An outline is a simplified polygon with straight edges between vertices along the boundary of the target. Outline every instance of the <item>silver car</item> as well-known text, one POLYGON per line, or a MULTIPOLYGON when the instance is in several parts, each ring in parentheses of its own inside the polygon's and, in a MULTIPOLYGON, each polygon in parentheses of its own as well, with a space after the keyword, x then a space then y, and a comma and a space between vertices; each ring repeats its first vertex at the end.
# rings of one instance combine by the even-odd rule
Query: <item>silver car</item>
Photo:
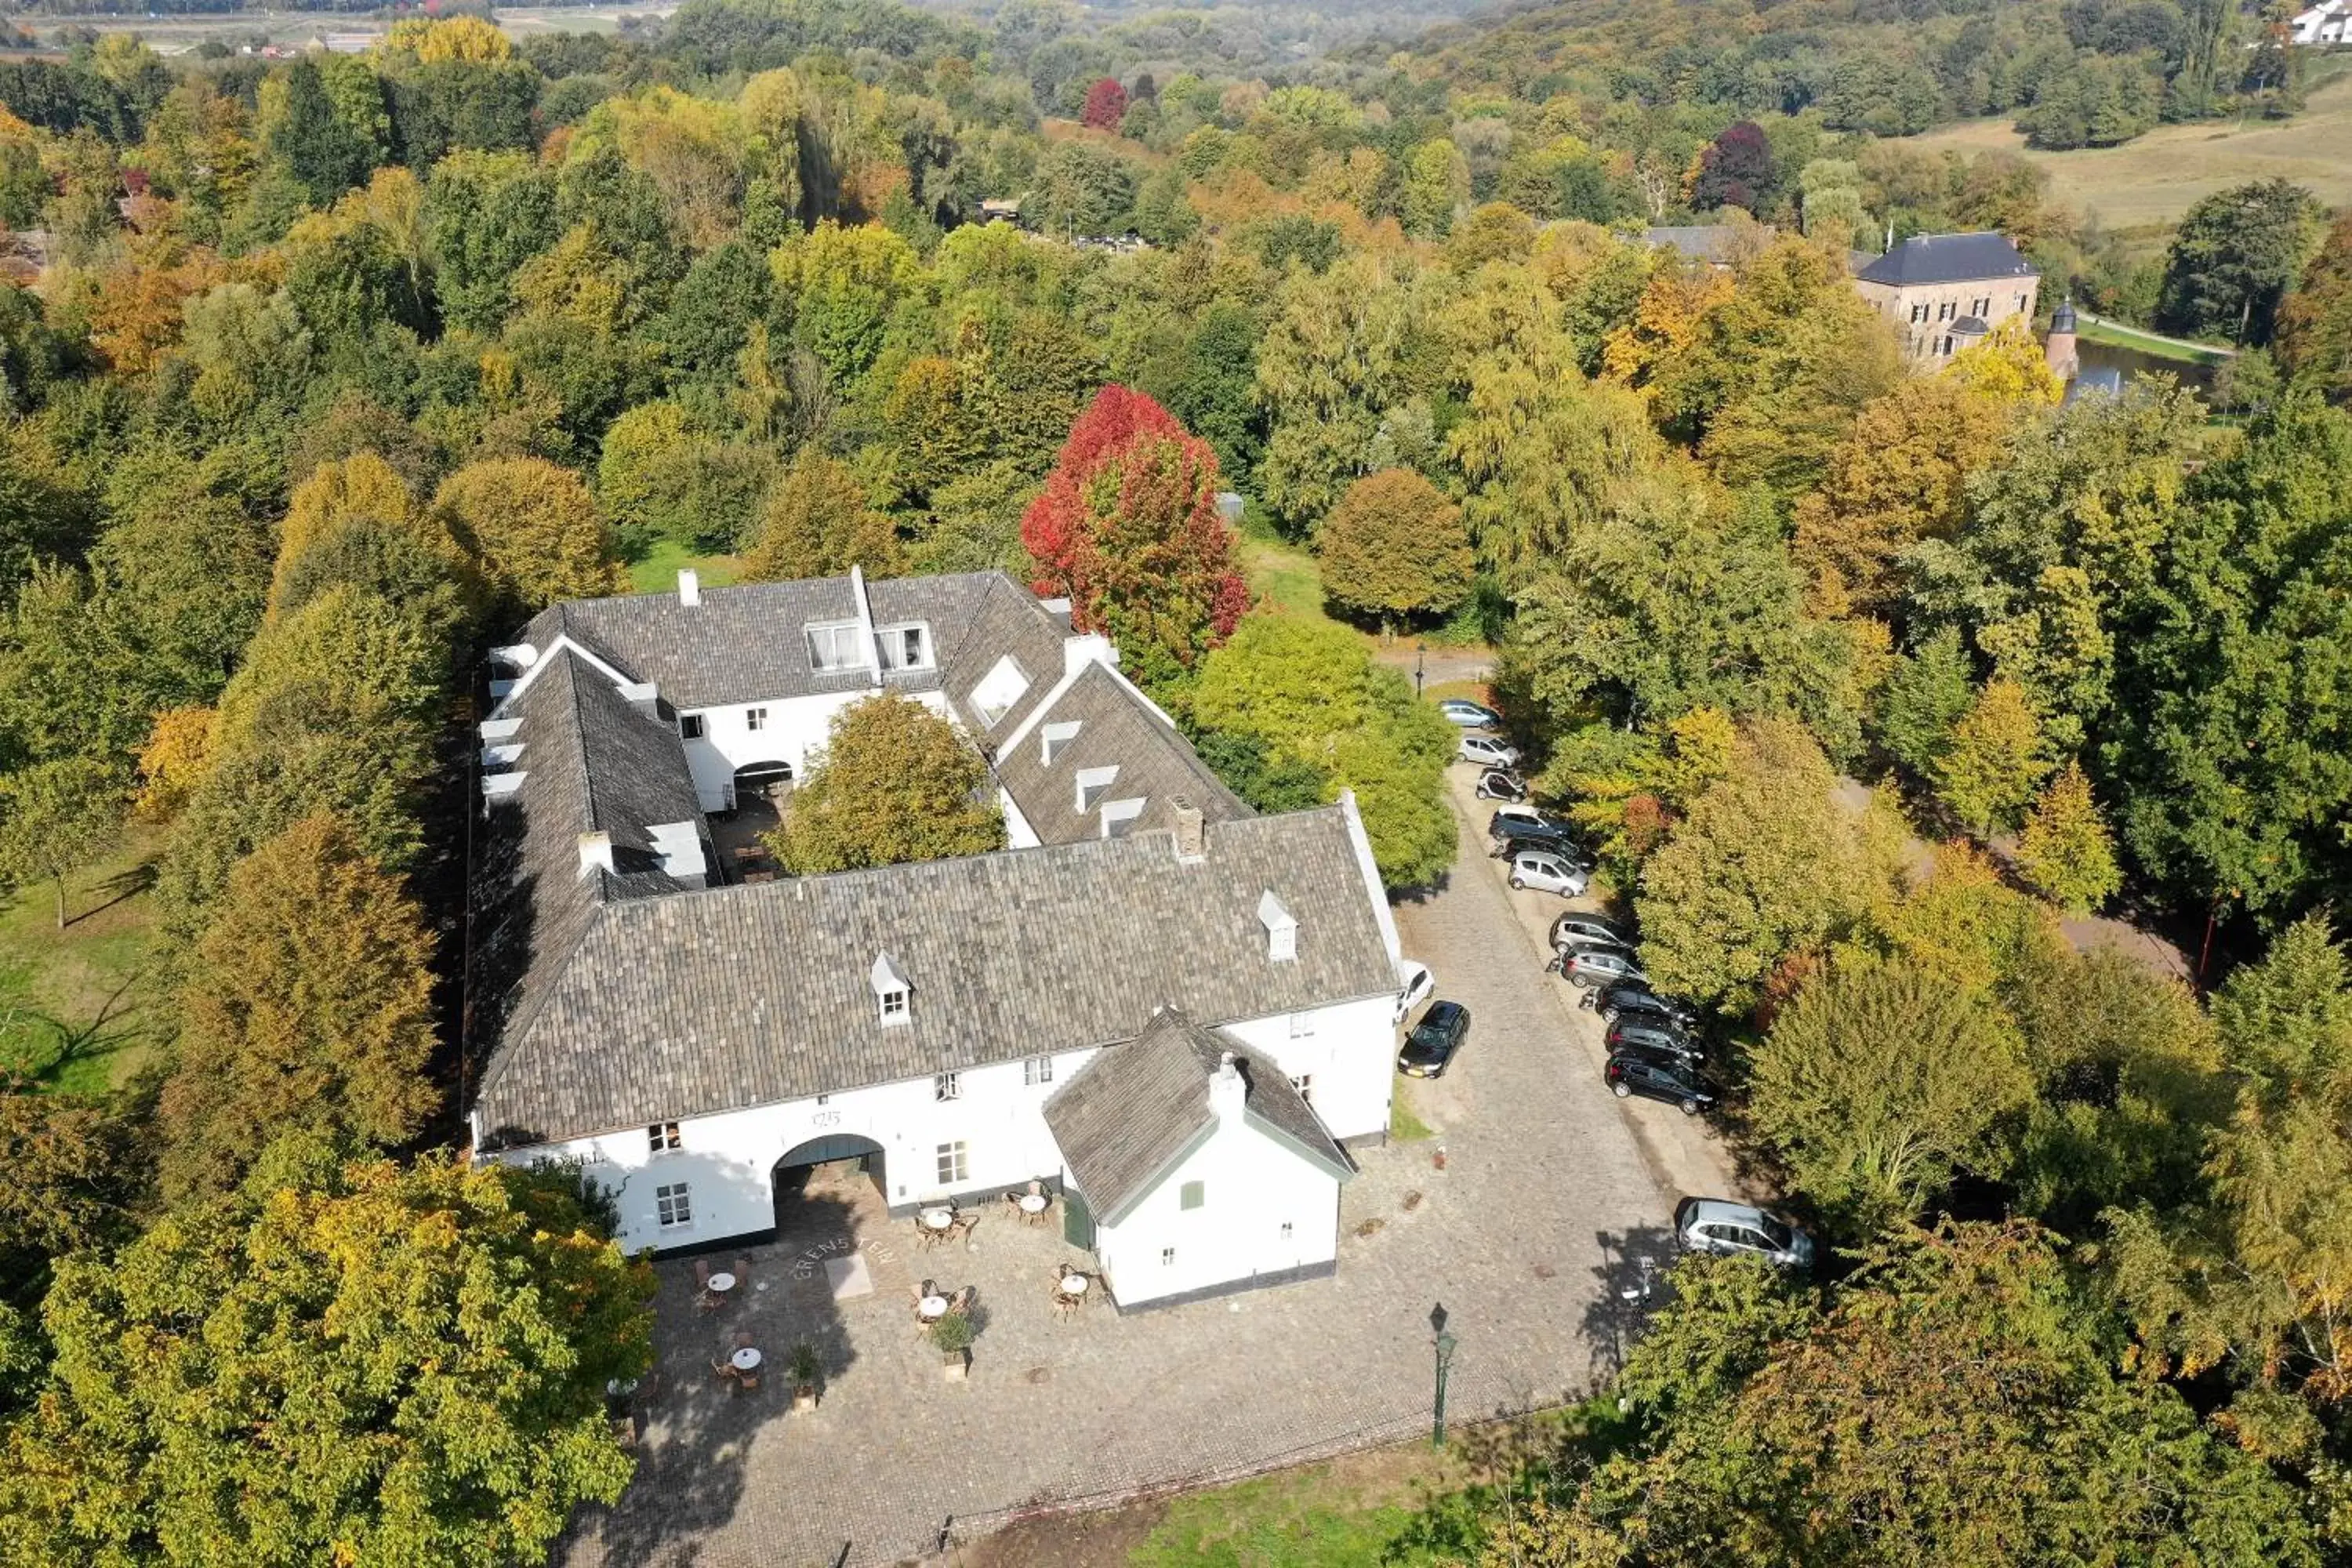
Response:
POLYGON ((1647 978, 1633 953, 1615 946, 1574 942, 1559 947, 1549 966, 1572 984, 1584 990, 1632 981, 1646 983, 1647 978))
POLYGON ((1490 708, 1467 699, 1449 698, 1439 700, 1437 706, 1449 721, 1465 729, 1497 729, 1501 722, 1501 716, 1490 708))
POLYGON ((1549 851, 1529 850, 1517 853, 1511 859, 1509 883, 1514 889, 1533 889, 1571 898, 1582 896, 1588 885, 1586 872, 1549 851))
POLYGON ((1719 1255, 1755 1255, 1783 1268, 1810 1268, 1815 1257, 1815 1241, 1806 1231, 1777 1218, 1754 1206, 1721 1199, 1692 1198, 1685 1200, 1675 1213, 1675 1231, 1679 1242, 1685 1250, 1719 1255))
POLYGON ((1508 770, 1516 768, 1521 758, 1520 751, 1507 742, 1490 736, 1477 733, 1465 733, 1460 739, 1458 755, 1461 760, 1476 763, 1484 767, 1508 770))

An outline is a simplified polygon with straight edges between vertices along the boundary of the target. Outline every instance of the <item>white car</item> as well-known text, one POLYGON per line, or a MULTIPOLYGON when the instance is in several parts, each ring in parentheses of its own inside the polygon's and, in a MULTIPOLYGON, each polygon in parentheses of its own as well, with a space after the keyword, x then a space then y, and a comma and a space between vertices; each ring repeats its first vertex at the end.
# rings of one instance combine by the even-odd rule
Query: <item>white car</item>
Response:
POLYGON ((1465 729, 1496 729, 1501 724, 1501 716, 1491 709, 1470 700, 1456 698, 1440 700, 1437 705, 1447 721, 1465 729))
POLYGON ((1782 1268, 1808 1268, 1814 1259, 1816 1244, 1809 1234, 1751 1205, 1718 1199, 1689 1198, 1678 1207, 1674 1220, 1677 1239, 1685 1250, 1723 1255, 1756 1254, 1782 1268))
POLYGON ((1392 1022, 1402 1025, 1413 1009, 1433 992, 1433 976, 1428 966, 1410 959, 1400 959, 1396 964, 1400 985, 1392 1022))
POLYGON ((1483 734, 1466 733, 1460 738, 1458 754, 1460 759, 1486 767, 1508 770, 1516 767, 1521 757, 1520 751, 1505 742, 1483 734))
POLYGON ((1555 893, 1565 898, 1580 897, 1585 892, 1588 883, 1586 872, 1549 851, 1528 850, 1517 853, 1511 860, 1509 884, 1515 889, 1533 889, 1555 893))

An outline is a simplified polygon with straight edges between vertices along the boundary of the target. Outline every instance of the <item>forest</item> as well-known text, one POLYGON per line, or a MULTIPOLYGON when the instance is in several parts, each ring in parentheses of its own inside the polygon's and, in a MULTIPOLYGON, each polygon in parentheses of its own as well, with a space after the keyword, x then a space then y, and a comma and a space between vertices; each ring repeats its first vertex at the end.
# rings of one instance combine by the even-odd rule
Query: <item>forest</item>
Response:
MULTIPOLYGON (((1837 1256, 1816 1281, 1693 1258, 1616 1384, 1496 1495, 1433 1510, 1460 1559, 1482 1563, 2352 1562, 2352 962, 2333 922, 2352 879, 2352 226, 2284 181, 2217 192, 2148 255, 2090 232, 2015 158, 1927 155, 1890 134, 1951 114, 2039 107, 2032 49, 2071 49, 2146 77, 2152 115, 2215 111, 2253 19, 2189 7, 1801 5, 1674 7, 1723 47, 1674 44, 1645 4, 1526 12, 1298 71, 1128 68, 1131 38, 1024 5, 974 20, 862 0, 692 0, 657 34, 509 37, 478 16, 401 22, 367 53, 163 58, 124 33, 0 68, 0 878, 62 930, 128 834, 153 843, 144 1053, 113 1081, 63 1081, 38 1060, 0 1073, 0 1563, 530 1562, 631 1474, 601 1395, 649 1361, 648 1265, 620 1255, 595 1183, 464 1161, 466 752, 487 649, 541 605, 700 566, 751 580, 1002 569, 1073 600, 1244 799, 1270 811, 1358 795, 1383 879, 1408 894, 1453 861, 1448 728, 1372 650, 1385 635, 1496 649, 1495 687, 1541 799, 1579 821, 1658 982, 1704 1005, 1730 1079, 1723 1127, 1837 1256), (1850 282, 1851 250, 1884 233, 2007 231, 2063 293, 2243 350, 2208 397, 2157 375, 2069 402, 2021 321, 1925 373, 1850 282), (2179 942, 2185 979, 2069 938, 2101 912, 2179 942), (1320 604, 1287 607, 1244 581, 1253 547, 1311 559, 1320 604), (1721 268, 1641 241, 1647 223, 1727 224, 1721 268)), ((872 863, 812 818, 794 868, 872 863)))

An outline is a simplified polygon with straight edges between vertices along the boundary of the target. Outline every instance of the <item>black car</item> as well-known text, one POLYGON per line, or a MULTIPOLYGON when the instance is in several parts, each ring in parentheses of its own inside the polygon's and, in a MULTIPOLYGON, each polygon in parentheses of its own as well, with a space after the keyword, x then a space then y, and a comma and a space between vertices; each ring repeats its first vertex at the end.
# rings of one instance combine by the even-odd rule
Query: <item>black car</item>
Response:
POLYGON ((1527 799, 1528 792, 1527 785, 1517 775, 1500 769, 1488 769, 1482 773, 1474 792, 1477 798, 1497 800, 1507 803, 1520 803, 1527 799))
POLYGON ((1470 1024, 1469 1011, 1459 1003, 1442 1000, 1432 1004, 1408 1036, 1397 1060, 1398 1070, 1407 1076, 1432 1079, 1442 1076, 1466 1038, 1470 1024))
POLYGON ((1643 1013, 1660 1016, 1685 1029, 1695 1028, 1701 1019, 1697 1010, 1691 1004, 1658 994, 1644 983, 1620 982, 1587 991, 1579 1005, 1598 1010, 1605 1021, 1612 1021, 1627 1013, 1643 1013))
POLYGON ((1673 1060, 1635 1051, 1611 1056, 1604 1073, 1612 1092, 1622 1099, 1637 1095, 1678 1105, 1685 1115, 1694 1115, 1715 1101, 1715 1095, 1695 1069, 1673 1060))
POLYGON ((1590 871, 1594 864, 1592 857, 1580 843, 1561 833, 1507 820, 1493 837, 1493 857, 1498 858, 1507 858, 1522 851, 1550 853, 1580 869, 1590 871))
POLYGON ((1629 1012, 1621 1015, 1609 1029, 1604 1041, 1612 1055, 1632 1052, 1665 1058, 1693 1065, 1704 1058, 1704 1045, 1696 1036, 1677 1027, 1661 1015, 1629 1012))
POLYGON ((1631 936, 1617 923, 1601 916, 1571 910, 1557 917, 1550 929, 1550 941, 1555 949, 1574 944, 1611 945, 1631 952, 1636 945, 1631 936))

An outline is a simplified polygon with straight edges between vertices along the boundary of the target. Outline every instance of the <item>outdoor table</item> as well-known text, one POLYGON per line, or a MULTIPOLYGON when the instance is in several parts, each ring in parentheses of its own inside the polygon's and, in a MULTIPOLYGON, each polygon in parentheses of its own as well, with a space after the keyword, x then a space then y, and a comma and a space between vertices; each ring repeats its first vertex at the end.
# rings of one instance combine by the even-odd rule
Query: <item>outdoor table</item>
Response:
POLYGON ((929 1208, 923 1211, 920 1217, 921 1224, 929 1229, 943 1231, 953 1226, 955 1216, 952 1210, 945 1208, 929 1208))
POLYGON ((761 1352, 756 1349, 746 1347, 734 1352, 730 1357, 730 1363, 736 1371, 742 1373, 753 1372, 762 1363, 761 1352))
POLYGON ((1090 1285, 1090 1278, 1081 1273, 1065 1274, 1060 1279, 1058 1288, 1063 1294, 1075 1298, 1085 1295, 1090 1285))
POLYGON ((733 1289, 736 1281, 731 1272, 712 1272, 706 1283, 707 1289, 714 1295, 723 1295, 733 1289))
POLYGON ((1016 1198, 1017 1205, 1023 1213, 1032 1215, 1041 1214, 1048 1207, 1049 1199, 1043 1194, 1024 1194, 1016 1198))
POLYGON ((949 1310, 950 1304, 949 1299, 943 1296, 935 1295, 923 1298, 918 1305, 919 1316, 927 1321, 933 1321, 944 1317, 949 1310))

